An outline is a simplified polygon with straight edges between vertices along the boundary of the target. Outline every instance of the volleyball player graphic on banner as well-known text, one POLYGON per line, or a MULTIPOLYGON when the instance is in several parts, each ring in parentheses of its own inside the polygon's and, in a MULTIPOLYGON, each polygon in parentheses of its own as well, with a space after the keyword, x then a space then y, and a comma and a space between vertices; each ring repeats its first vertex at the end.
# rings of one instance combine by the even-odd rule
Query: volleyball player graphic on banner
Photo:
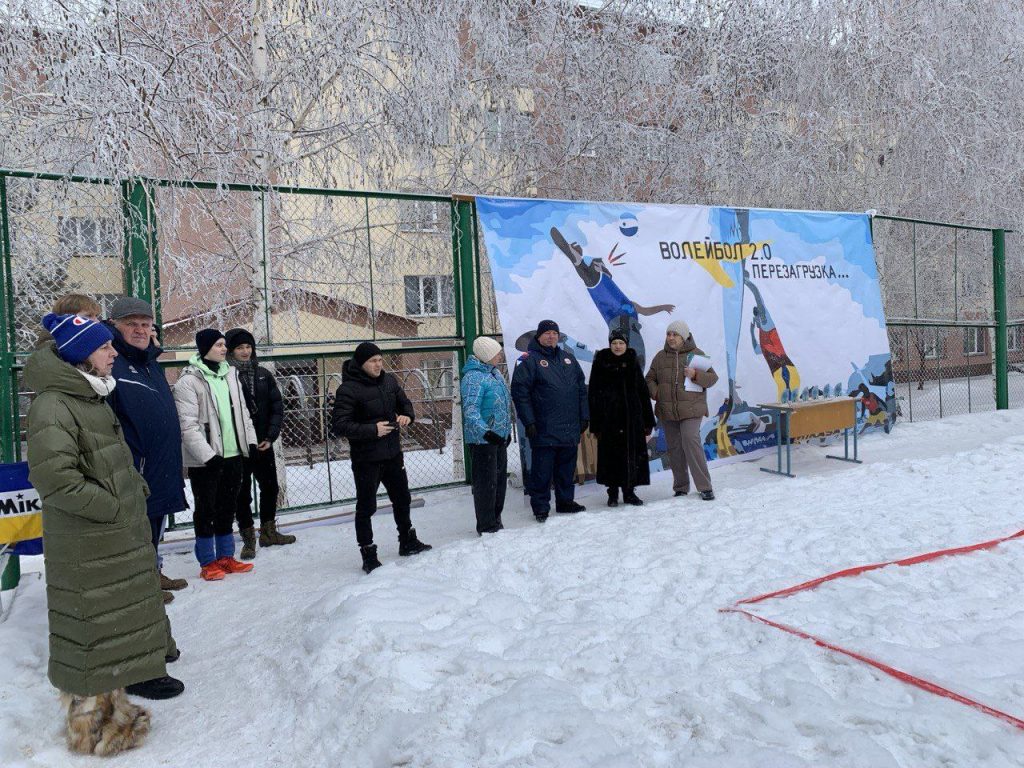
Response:
MULTIPOLYGON (((773 403, 827 390, 858 398, 860 427, 891 429, 896 410, 892 394, 890 355, 868 218, 865 214, 490 198, 477 198, 477 210, 491 270, 508 359, 515 359, 516 339, 542 319, 553 318, 581 350, 601 349, 613 328, 623 329, 642 360, 663 346, 666 326, 674 319, 684 319, 724 375, 708 393, 711 415, 701 428, 705 452, 710 460, 747 455, 776 443, 773 415, 756 404, 773 403)), ((587 373, 590 360, 579 359, 587 373)))

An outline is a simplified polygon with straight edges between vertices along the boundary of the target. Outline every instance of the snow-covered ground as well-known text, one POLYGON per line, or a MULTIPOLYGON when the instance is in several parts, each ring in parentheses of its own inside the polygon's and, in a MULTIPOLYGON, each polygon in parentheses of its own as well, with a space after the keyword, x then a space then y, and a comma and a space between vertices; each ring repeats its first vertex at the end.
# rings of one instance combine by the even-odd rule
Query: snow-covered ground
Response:
MULTIPOLYGON (((1024 766, 1024 732, 963 705, 917 690, 852 660, 720 609, 736 600, 851 566, 995 538, 1019 530, 1024 477, 1024 410, 900 425, 893 435, 866 437, 861 467, 823 459, 834 448, 800 447, 794 454, 795 481, 766 475, 756 469, 774 461, 732 464, 713 471, 718 500, 672 499, 668 475, 657 475, 642 508, 604 508, 602 489, 588 485, 580 494, 589 511, 536 524, 519 494, 511 492, 502 533, 478 539, 466 488, 433 493, 413 516, 420 536, 436 548, 418 557, 399 560, 392 521, 375 520, 384 568, 363 576, 351 525, 303 530, 296 546, 260 551, 254 572, 211 584, 199 582, 191 555, 169 554, 164 571, 191 582, 168 608, 183 655, 170 669, 188 688, 178 699, 152 703, 153 733, 143 749, 111 760, 70 759, 62 743, 56 695, 46 680, 46 621, 43 583, 28 575, 0 638, 0 765, 7 766, 364 766, 679 766, 710 768, 1024 766)), ((1024 542, 1009 542, 993 550, 906 568, 893 567, 754 606, 758 613, 864 652, 1024 717, 1024 603, 1019 588, 1024 542)))

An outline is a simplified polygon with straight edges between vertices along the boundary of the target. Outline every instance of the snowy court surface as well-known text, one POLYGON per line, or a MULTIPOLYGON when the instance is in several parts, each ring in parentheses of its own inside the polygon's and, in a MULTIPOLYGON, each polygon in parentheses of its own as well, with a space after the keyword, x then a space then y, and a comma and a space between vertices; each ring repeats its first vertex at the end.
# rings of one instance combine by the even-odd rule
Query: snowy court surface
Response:
MULTIPOLYGON (((191 555, 170 555, 164 572, 191 580, 168 608, 183 658, 169 669, 188 686, 178 699, 152 703, 153 732, 144 748, 111 760, 71 758, 61 743, 56 695, 46 680, 46 620, 43 582, 29 574, 0 636, 0 766, 386 766, 558 766, 726 768, 1024 766, 1024 732, 963 705, 920 691, 850 659, 718 608, 843 568, 1001 537, 1024 527, 1019 511, 1024 485, 1024 410, 901 425, 892 436, 864 439, 862 467, 824 460, 825 449, 805 445, 794 454, 795 481, 759 473, 772 459, 714 470, 717 502, 672 498, 667 473, 641 492, 647 507, 606 509, 602 489, 588 485, 579 496, 589 511, 536 524, 518 493, 510 490, 503 532, 480 540, 474 533, 469 489, 434 493, 412 515, 421 538, 436 547, 422 556, 399 560, 391 519, 374 519, 384 567, 364 577, 350 524, 299 531, 297 545, 260 551, 254 572, 209 585, 200 581, 191 555)), ((1019 587, 1024 560, 1024 540, 983 552, 831 582, 809 592, 756 604, 752 611, 870 655, 1024 718, 1024 604, 1019 587)))

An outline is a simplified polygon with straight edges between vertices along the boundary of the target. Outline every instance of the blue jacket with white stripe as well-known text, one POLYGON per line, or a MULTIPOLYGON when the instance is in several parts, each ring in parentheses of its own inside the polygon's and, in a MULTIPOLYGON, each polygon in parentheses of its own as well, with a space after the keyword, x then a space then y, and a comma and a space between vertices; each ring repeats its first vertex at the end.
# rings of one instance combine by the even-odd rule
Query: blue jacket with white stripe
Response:
POLYGON ((178 414, 169 384, 157 359, 162 351, 152 342, 147 350, 140 350, 128 344, 118 330, 111 325, 117 357, 114 362, 112 375, 117 381, 116 387, 107 400, 121 424, 124 437, 132 453, 135 466, 147 482, 151 493, 147 500, 147 515, 157 517, 186 510, 181 435, 178 414))
POLYGON ((511 431, 511 394, 501 371, 495 367, 480 361, 471 355, 463 368, 460 388, 461 392, 464 431, 466 442, 470 444, 487 444, 484 435, 488 430, 503 438, 507 438, 511 431))

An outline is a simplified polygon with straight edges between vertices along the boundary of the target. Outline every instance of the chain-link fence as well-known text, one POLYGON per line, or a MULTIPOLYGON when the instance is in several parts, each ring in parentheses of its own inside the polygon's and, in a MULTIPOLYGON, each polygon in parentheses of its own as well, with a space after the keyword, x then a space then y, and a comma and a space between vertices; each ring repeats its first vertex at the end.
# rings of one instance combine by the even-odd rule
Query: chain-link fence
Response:
MULTIPOLYGON (((24 423, 31 396, 22 385, 19 368, 36 343, 39 319, 60 296, 75 291, 95 298, 104 312, 114 298, 127 292, 154 303, 171 382, 190 356, 196 331, 206 327, 252 329, 264 364, 274 371, 285 399, 285 421, 277 449, 283 511, 337 503, 355 497, 346 442, 330 437, 330 413, 343 362, 360 341, 373 340, 387 352, 387 365, 413 398, 418 420, 402 435, 412 487, 425 488, 465 481, 467 457, 462 442, 458 376, 468 346, 478 333, 501 337, 492 281, 470 199, 420 195, 143 180, 121 181, 0 172, 0 220, 3 273, 0 396, 0 432, 6 461, 24 456, 24 423)), ((1008 233, 1004 270, 992 269, 1002 256, 995 231, 880 216, 874 219, 874 236, 893 357, 893 384, 903 418, 918 420, 995 409, 1003 396, 1010 406, 1024 406, 1024 263, 1019 238, 1008 233)))
MULTIPOLYGON (((1006 285, 997 285, 994 268, 994 239, 993 230, 878 216, 873 220, 873 234, 889 334, 895 390, 900 416, 914 422, 997 409, 998 364, 996 351, 999 326, 995 297, 1005 290, 1011 308, 1021 304, 1013 283, 1023 274, 1019 254, 1011 250, 1006 262, 1006 285)), ((1024 406, 1024 381, 1020 369, 1020 329, 1011 323, 1007 329, 1008 392, 1010 406, 1024 406)))
MULTIPOLYGON (((4 351, 10 378, 4 378, 4 447, 8 459, 24 457, 25 419, 32 397, 21 382, 20 367, 37 342, 40 318, 60 296, 77 291, 98 300, 103 314, 116 297, 129 293, 153 302, 165 354, 161 357, 172 385, 193 351, 195 332, 206 327, 251 329, 258 341, 262 363, 274 372, 284 397, 285 417, 277 449, 282 511, 334 504, 355 498, 347 442, 330 436, 330 415, 343 364, 357 344, 371 339, 387 352, 386 367, 399 378, 413 402, 418 418, 402 435, 411 487, 421 489, 465 482, 466 469, 456 382, 467 339, 460 316, 462 295, 473 305, 474 286, 462 291, 454 200, 438 196, 146 181, 118 181, 0 173, 0 207, 4 236, 4 351)), ((175 524, 190 523, 187 511, 175 524)))

